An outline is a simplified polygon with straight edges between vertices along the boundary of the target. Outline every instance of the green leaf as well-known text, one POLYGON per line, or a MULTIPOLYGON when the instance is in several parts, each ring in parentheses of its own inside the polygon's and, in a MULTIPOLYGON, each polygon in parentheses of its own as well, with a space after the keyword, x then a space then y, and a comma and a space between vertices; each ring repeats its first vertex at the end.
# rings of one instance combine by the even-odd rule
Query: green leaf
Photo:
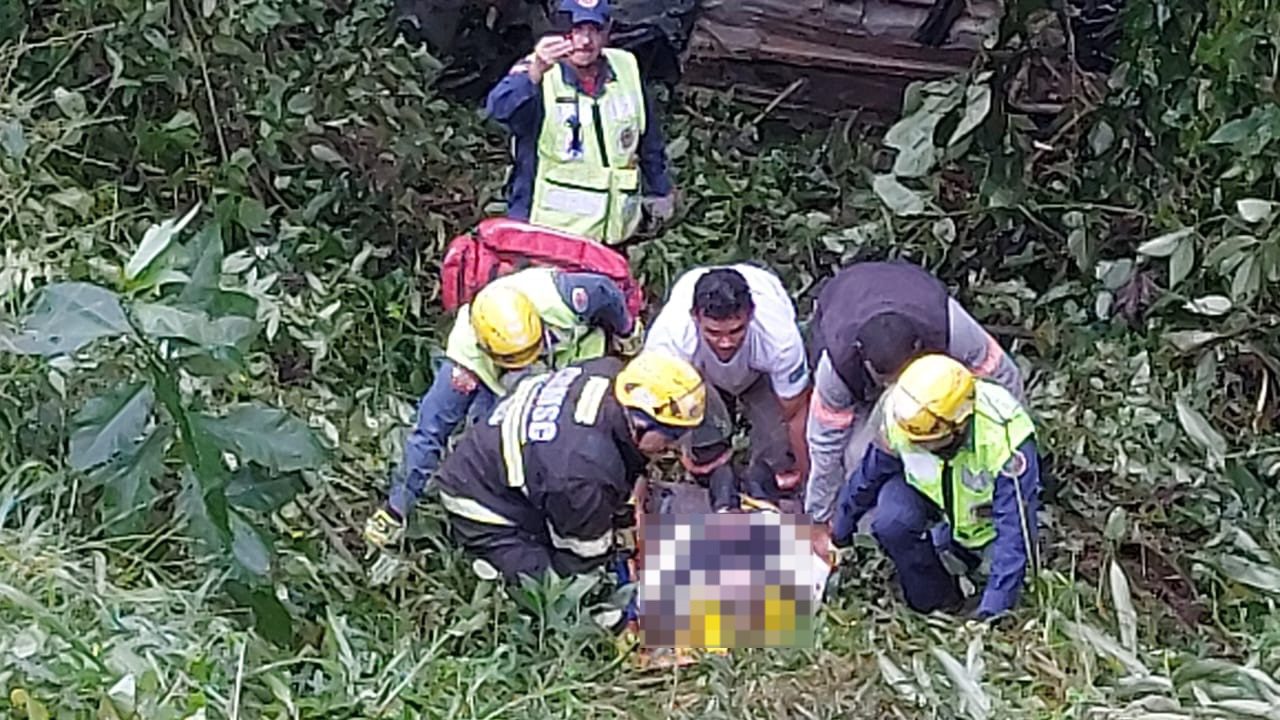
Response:
POLYGON ((1198 410, 1194 408, 1182 397, 1177 397, 1176 402, 1176 411, 1180 424, 1189 437, 1199 446, 1208 452, 1216 461, 1220 461, 1226 453, 1227 443, 1225 439, 1198 410))
POLYGON ((129 325, 116 294, 96 285, 80 282, 67 282, 48 285, 41 291, 34 310, 24 321, 20 330, 15 333, 0 330, 0 350, 24 354, 38 354, 48 357, 73 353, 97 339, 121 335, 129 330, 129 325))
POLYGON ((1112 542, 1118 542, 1122 540, 1127 532, 1128 523, 1127 514, 1125 508, 1117 506, 1109 514, 1104 529, 1104 537, 1112 542))
POLYGON ((155 396, 149 383, 138 382, 121 387, 89 400, 73 419, 69 448, 68 461, 73 468, 83 471, 110 460, 113 455, 130 447, 141 434, 150 416, 155 396))
POLYGON ((30 145, 25 136, 23 126, 15 120, 7 120, 0 123, 0 146, 10 157, 20 160, 24 157, 30 145))
POLYGON ((1137 248, 1137 253, 1152 257, 1166 257, 1174 253, 1183 238, 1187 238, 1195 232, 1195 228, 1184 228, 1161 235, 1145 242, 1137 248))
POLYGON ((930 651, 943 667, 946 674, 957 691, 961 700, 960 707, 974 720, 985 720, 991 715, 991 701, 978 680, 959 661, 943 648, 934 645, 930 651))
POLYGON ((953 146, 982 124, 990 113, 992 96, 991 88, 985 84, 971 84, 966 89, 966 93, 964 114, 947 142, 947 146, 953 146))
POLYGON ((287 473, 273 478, 260 466, 255 463, 245 463, 233 475, 226 489, 227 500, 232 506, 264 512, 273 512, 288 503, 307 487, 298 473, 287 473))
POLYGON ((78 119, 83 117, 87 111, 86 101, 81 93, 74 91, 69 91, 61 87, 54 89, 54 102, 59 109, 68 119, 78 119))
POLYGON ((925 203, 920 194, 908 188, 901 183, 892 175, 882 174, 875 177, 873 181, 873 188, 879 198, 896 216, 908 216, 918 214, 924 211, 925 203))
POLYGON ((231 580, 226 586, 228 593, 237 603, 253 612, 255 630, 269 641, 281 646, 287 646, 291 642, 293 634, 293 620, 285 608, 273 594, 264 590, 253 589, 241 582, 231 580))
POLYGON ((257 463, 275 472, 285 472, 316 468, 326 460, 327 452, 316 436, 307 425, 287 412, 256 403, 235 406, 224 418, 198 414, 192 416, 193 426, 199 426, 195 431, 204 433, 223 450, 237 455, 244 461, 257 463))
POLYGON ((1176 287, 1188 276, 1195 262, 1195 248, 1194 241, 1189 238, 1185 238, 1179 242, 1170 259, 1170 288, 1176 287))
POLYGON ((149 269, 156 260, 168 249, 176 235, 184 229, 194 217, 200 208, 198 202, 186 215, 179 219, 168 219, 159 224, 152 224, 145 233, 141 243, 125 267, 125 281, 133 281, 149 269))
POLYGON ((1257 122, 1254 116, 1228 122, 1217 129, 1208 139, 1208 144, 1235 144, 1248 137, 1256 130, 1257 122))
POLYGON ((271 551, 255 528, 237 512, 231 512, 230 517, 230 523, 232 534, 232 553, 238 564, 247 571, 256 576, 265 576, 270 571, 271 561, 271 551))
POLYGON ((310 151, 313 157, 325 163, 342 167, 346 167, 347 163, 343 157, 329 146, 321 143, 317 143, 310 146, 310 151))
POLYGON ((1237 582, 1267 592, 1280 594, 1280 569, 1270 565, 1265 565, 1243 557, 1224 553, 1215 559, 1214 563, 1224 575, 1237 582))
POLYGON ((180 304, 204 309, 219 316, 232 313, 215 312, 210 306, 219 292, 220 280, 224 251, 220 222, 210 222, 205 225, 192 241, 191 246, 193 254, 197 257, 189 279, 178 298, 180 304))
POLYGON ((1137 613, 1132 601, 1130 585, 1124 572, 1117 562, 1111 560, 1109 574, 1109 583, 1120 629, 1120 635, 1123 646, 1131 652, 1137 653, 1137 613))
POLYGON ((1207 295, 1185 303, 1184 307, 1190 312, 1213 317, 1224 315, 1232 309, 1232 301, 1224 295, 1207 295))
POLYGON ((92 213, 95 202, 93 196, 79 187, 67 186, 49 195, 48 200, 73 211, 82 219, 88 219, 92 213))
POLYGON ((291 96, 287 102, 286 106, 288 111, 296 115, 305 115, 311 112, 315 106, 315 99, 312 94, 305 92, 299 92, 291 96))
POLYGON ((253 197, 244 197, 239 201, 237 215, 237 222, 246 232, 252 232, 262 227, 270 218, 270 214, 262 202, 253 197))
POLYGON ((1101 157, 1113 146, 1115 138, 1115 133, 1110 124, 1103 120, 1095 124, 1089 135, 1089 141, 1090 147, 1095 157, 1101 157))
POLYGON ((1245 301, 1257 293, 1261 283, 1261 270, 1258 264, 1256 254, 1248 254, 1237 267, 1232 281, 1231 290, 1232 297, 1238 302, 1245 301))
POLYGON ((163 474, 166 452, 171 434, 167 427, 159 426, 152 430, 141 444, 91 473, 90 479, 103 486, 102 509, 103 522, 111 533, 118 535, 142 532, 145 528, 145 512, 157 494, 153 482, 163 474))
POLYGON ((1268 218, 1272 213, 1276 204, 1266 200, 1254 198, 1247 198, 1236 201, 1237 210, 1241 218, 1247 223, 1254 224, 1262 221, 1268 218))
POLYGON ((170 306, 148 303, 140 303, 134 306, 134 314, 142 333, 152 337, 166 339, 182 339, 204 348, 227 347, 236 347, 253 337, 258 329, 255 321, 239 316, 232 316, 210 319, 206 313, 186 310, 170 306))

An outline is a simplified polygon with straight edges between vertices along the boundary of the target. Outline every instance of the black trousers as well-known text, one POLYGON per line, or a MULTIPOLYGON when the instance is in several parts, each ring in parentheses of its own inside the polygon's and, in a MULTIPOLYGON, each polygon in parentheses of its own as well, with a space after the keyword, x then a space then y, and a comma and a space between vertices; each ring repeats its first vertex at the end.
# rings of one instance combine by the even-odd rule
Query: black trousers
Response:
POLYGON ((449 512, 450 530, 453 540, 470 555, 486 561, 499 571, 508 583, 518 583, 521 575, 538 578, 551 568, 562 577, 586 572, 602 564, 603 560, 585 560, 572 553, 553 547, 548 532, 534 533, 519 527, 493 525, 474 521, 449 512))

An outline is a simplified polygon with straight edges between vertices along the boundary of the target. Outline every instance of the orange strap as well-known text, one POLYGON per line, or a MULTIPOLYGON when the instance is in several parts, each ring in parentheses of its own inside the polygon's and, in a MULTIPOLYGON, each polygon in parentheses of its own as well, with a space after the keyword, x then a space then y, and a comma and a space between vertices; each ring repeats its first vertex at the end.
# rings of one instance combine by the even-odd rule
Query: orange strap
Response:
POLYGON ((828 427, 842 429, 850 427, 854 420, 854 412, 851 407, 846 409, 834 408, 825 402, 820 393, 814 393, 815 402, 811 406, 815 416, 819 422, 828 427))

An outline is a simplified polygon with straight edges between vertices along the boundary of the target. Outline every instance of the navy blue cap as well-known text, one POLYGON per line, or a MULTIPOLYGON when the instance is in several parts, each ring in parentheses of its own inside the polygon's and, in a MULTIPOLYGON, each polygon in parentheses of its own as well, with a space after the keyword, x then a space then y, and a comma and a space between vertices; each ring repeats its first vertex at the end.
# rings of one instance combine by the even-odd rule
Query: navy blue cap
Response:
POLYGON ((608 25, 611 16, 608 0, 562 0, 559 8, 560 12, 569 12, 573 24, 588 22, 596 24, 602 27, 608 25))

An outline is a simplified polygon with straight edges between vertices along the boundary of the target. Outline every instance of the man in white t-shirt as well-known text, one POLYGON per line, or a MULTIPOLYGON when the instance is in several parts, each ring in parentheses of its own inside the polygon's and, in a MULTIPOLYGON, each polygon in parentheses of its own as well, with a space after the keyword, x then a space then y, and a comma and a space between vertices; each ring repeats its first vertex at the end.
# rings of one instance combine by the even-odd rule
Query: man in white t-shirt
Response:
MULTIPOLYGON (((741 493, 753 499, 793 490, 807 473, 808 457, 804 439, 811 377, 793 302, 777 276, 767 269, 747 263, 728 266, 696 268, 685 273, 674 284, 668 302, 652 324, 645 342, 646 349, 667 351, 692 363, 729 407, 729 418, 738 407, 750 425, 750 459, 741 493)), ((732 428, 709 426, 693 434, 692 454, 685 456, 686 468, 710 486, 713 508, 722 511, 740 507, 737 482, 730 466, 732 428)))

